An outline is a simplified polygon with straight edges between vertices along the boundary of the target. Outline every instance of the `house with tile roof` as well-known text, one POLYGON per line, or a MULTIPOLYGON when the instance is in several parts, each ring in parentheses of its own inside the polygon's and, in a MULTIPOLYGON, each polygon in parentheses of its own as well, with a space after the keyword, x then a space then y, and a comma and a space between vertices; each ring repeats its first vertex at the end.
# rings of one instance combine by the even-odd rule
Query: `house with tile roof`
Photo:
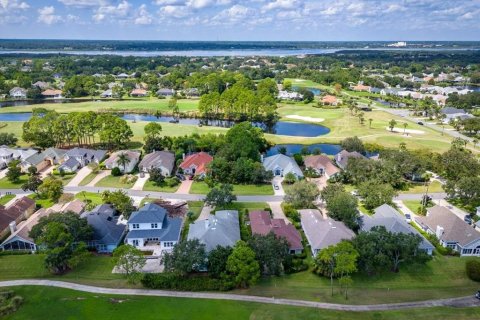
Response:
POLYGON ((161 170, 163 176, 168 177, 172 175, 175 163, 175 156, 172 152, 166 151, 154 151, 144 156, 142 160, 139 164, 139 170, 142 172, 148 173, 151 169, 156 168, 161 170))
POLYGON ((340 169, 333 164, 332 160, 328 156, 324 155, 311 155, 304 158, 304 163, 305 167, 312 170, 320 176, 324 176, 328 179, 340 173, 340 169))
POLYGON ((198 220, 191 224, 190 223, 187 239, 189 240, 198 239, 201 243, 205 244, 205 248, 208 253, 218 246, 227 247, 233 247, 240 238, 240 231, 238 210, 223 210, 215 212, 215 215, 210 214, 207 219, 198 220))
POLYGON ((117 151, 111 154, 109 158, 104 162, 106 168, 111 170, 116 167, 118 167, 122 173, 128 173, 132 172, 135 168, 140 158, 141 153, 139 151, 131 150, 120 150, 122 151, 117 151), (125 164, 119 164, 119 156, 123 154, 129 159, 129 162, 125 164))
POLYGON ((302 238, 296 227, 289 223, 286 223, 284 219, 275 219, 271 218, 270 212, 266 211, 251 211, 249 214, 249 218, 252 234, 266 235, 272 232, 279 238, 284 238, 288 242, 289 246, 289 252, 292 254, 298 254, 302 253, 303 249, 302 238))
POLYGON ((130 93, 131 96, 134 97, 143 97, 147 96, 147 90, 139 88, 134 88, 130 93))
POLYGON ((449 248, 457 252, 462 256, 480 256, 480 232, 475 227, 468 224, 455 214, 445 207, 437 205, 427 209, 427 213, 426 216, 418 216, 414 218, 414 222, 427 233, 434 235, 439 239, 440 243, 443 247, 449 248))
POLYGON ((280 176, 284 177, 286 174, 290 173, 294 174, 298 178, 303 177, 303 173, 298 165, 294 159, 288 156, 281 154, 274 155, 264 158, 262 163, 266 171, 271 171, 274 176, 280 176))
POLYGON ((6 207, 0 205, 0 239, 6 236, 15 229, 18 224, 23 220, 29 218, 35 210, 36 206, 35 201, 27 197, 23 197, 14 201, 10 206, 6 207))
POLYGON ((138 210, 132 213, 128 221, 128 233, 126 237, 125 242, 141 250, 153 250, 154 252, 163 251, 171 251, 175 245, 180 241, 180 234, 182 227, 182 219, 177 217, 175 218, 169 217, 165 208, 153 203, 148 203, 138 210))
POLYGON ((205 152, 199 152, 187 156, 179 166, 183 171, 184 174, 195 176, 201 176, 199 177, 205 176, 206 172, 207 172, 207 168, 210 162, 213 161, 213 157, 205 152))
POLYGON ((382 206, 378 207, 374 210, 374 214, 370 216, 366 215, 362 215, 361 231, 368 231, 377 226, 384 226, 386 230, 393 233, 414 234, 420 236, 422 240, 419 246, 419 249, 423 250, 431 256, 435 247, 422 235, 412 226, 406 222, 405 217, 400 214, 396 209, 387 204, 383 204, 382 206))
POLYGON ((49 98, 58 99, 63 98, 62 93, 62 91, 57 89, 49 89, 45 90, 41 93, 44 98, 49 98))
POLYGON ((345 170, 348 164, 349 159, 352 158, 362 158, 367 159, 363 155, 356 151, 351 152, 345 151, 347 150, 342 150, 334 156, 335 161, 338 167, 339 167, 343 170, 345 170))
POLYGON ((343 240, 350 240, 355 236, 354 232, 347 227, 344 223, 322 215, 319 210, 308 209, 298 210, 301 217, 301 225, 311 249, 312 254, 314 257, 323 249, 328 247, 328 246, 337 244, 343 240))

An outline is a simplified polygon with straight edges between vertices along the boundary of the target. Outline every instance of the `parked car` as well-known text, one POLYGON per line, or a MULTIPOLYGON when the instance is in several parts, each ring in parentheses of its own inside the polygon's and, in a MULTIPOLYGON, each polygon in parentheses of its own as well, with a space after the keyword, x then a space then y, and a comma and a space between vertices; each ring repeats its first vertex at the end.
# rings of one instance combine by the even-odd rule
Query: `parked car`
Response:
POLYGON ((181 181, 185 181, 185 177, 183 175, 179 174, 177 174, 176 177, 181 181))
POLYGON ((412 219, 411 221, 411 215, 407 213, 406 215, 405 213, 405 218, 407 223, 411 223, 412 219))
POLYGON ((480 300, 480 290, 476 292, 475 297, 476 298, 480 300))
POLYGON ((464 220, 464 221, 470 225, 471 225, 473 221, 471 216, 469 215, 465 215, 464 220))
POLYGON ((278 185, 274 185, 274 189, 277 190, 279 190, 279 186, 278 185))
POLYGON ((424 123, 420 121, 419 121, 417 123, 418 125, 422 125, 423 127, 424 123))

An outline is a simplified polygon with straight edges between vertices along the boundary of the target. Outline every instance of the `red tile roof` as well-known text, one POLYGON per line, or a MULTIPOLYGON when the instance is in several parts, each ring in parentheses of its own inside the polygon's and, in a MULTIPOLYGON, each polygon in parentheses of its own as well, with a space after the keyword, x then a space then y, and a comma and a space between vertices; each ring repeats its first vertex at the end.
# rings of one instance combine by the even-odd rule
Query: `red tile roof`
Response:
POLYGON ((196 169, 195 170, 195 175, 197 175, 205 173, 208 165, 212 160, 213 162, 213 157, 208 154, 209 153, 204 152, 200 152, 198 153, 192 154, 186 157, 184 161, 180 164, 180 168, 184 169, 184 170, 192 167, 193 165, 196 169))
POLYGON ((327 95, 323 97, 322 100, 323 103, 332 104, 337 102, 337 98, 335 96, 329 95, 327 95))
POLYGON ((62 93, 62 91, 60 90, 50 89, 48 89, 44 91, 43 90, 42 95, 46 96, 50 96, 61 95, 62 93))
POLYGON ((269 212, 265 211, 253 211, 249 213, 250 224, 253 234, 265 235, 272 232, 278 237, 282 237, 286 239, 290 246, 290 250, 294 250, 303 249, 302 240, 300 233, 296 229, 292 224, 286 224, 284 219, 272 219, 269 212))

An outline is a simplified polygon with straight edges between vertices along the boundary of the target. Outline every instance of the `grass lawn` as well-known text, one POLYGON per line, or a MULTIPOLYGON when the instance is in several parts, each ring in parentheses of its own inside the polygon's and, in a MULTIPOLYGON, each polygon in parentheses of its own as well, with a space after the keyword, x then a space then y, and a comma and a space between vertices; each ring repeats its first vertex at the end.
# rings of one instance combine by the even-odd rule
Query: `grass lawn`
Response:
POLYGON ((225 209, 236 210, 240 211, 241 210, 245 210, 245 209, 249 211, 258 210, 263 210, 267 208, 270 208, 268 204, 264 202, 234 202, 228 206, 224 208, 215 208, 215 210, 220 210, 225 209))
POLYGON ((79 186, 85 186, 91 182, 98 174, 99 173, 94 173, 92 172, 88 174, 79 184, 79 186))
POLYGON ((23 183, 24 184, 28 179, 28 175, 24 174, 22 174, 19 179, 19 182, 17 183, 13 183, 9 181, 7 177, 0 179, 0 189, 20 189, 23 183))
POLYGON ((159 186, 155 185, 154 182, 153 182, 149 180, 148 179, 143 188, 143 191, 165 192, 173 193, 177 191, 177 190, 180 186, 180 184, 177 185, 172 187, 168 186, 165 182, 161 185, 159 186))
MULTIPOLYGON (((407 190, 399 192, 402 193, 425 193, 425 185, 422 183, 417 183, 413 184, 412 182, 412 186, 407 190)), ((430 185, 428 189, 429 194, 430 193, 435 193, 444 192, 442 185, 438 180, 434 180, 430 185)))
POLYGON ((39 206, 42 208, 48 208, 54 205, 55 203, 54 201, 50 199, 46 199, 38 198, 39 197, 35 194, 31 194, 27 196, 35 201, 37 206, 39 206))
POLYGON ((129 189, 133 187, 134 183, 135 182, 129 183, 121 183, 120 181, 121 177, 110 175, 105 177, 99 181, 94 185, 97 187, 105 187, 118 188, 122 188, 129 189))
POLYGON ((61 180, 63 185, 65 186, 66 185, 74 178, 76 174, 67 174, 62 177, 59 175, 55 175, 55 178, 61 180))
MULTIPOLYGON (((60 113, 66 113, 84 111, 103 111, 107 110, 120 111, 130 111, 171 112, 168 106, 169 99, 144 98, 142 99, 132 99, 120 101, 111 100, 97 101, 91 101, 75 103, 68 103, 60 104, 56 103, 37 105, 30 105, 28 106, 1 108, 0 113, 16 113, 31 112, 33 108, 41 107, 51 110, 55 110, 60 113)), ((180 112, 186 112, 197 111, 198 107, 198 100, 180 99, 177 102, 180 112)))
POLYGON ((90 202, 95 205, 103 204, 101 193, 96 193, 83 191, 76 194, 75 193, 75 198, 83 201, 90 202))
MULTIPOLYGON (((271 184, 254 185, 239 185, 235 184, 233 187, 233 193, 236 195, 273 195, 274 193, 273 189, 271 184)), ((211 190, 205 182, 195 181, 192 185, 190 191, 191 194, 206 194, 211 190)))
POLYGON ((422 319, 426 320, 449 319, 463 320, 468 319, 478 319, 480 315, 480 308, 451 308, 441 307, 395 311, 369 312, 350 312, 334 311, 300 307, 222 300, 214 300, 200 299, 110 295, 86 293, 67 289, 31 286, 12 287, 16 294, 24 297, 24 302, 17 312, 5 318, 11 320, 42 319, 52 319, 52 314, 57 319, 69 319, 73 320, 88 319, 146 319, 180 319, 200 320, 221 319, 238 320, 259 319, 283 320, 304 319, 328 320, 339 319, 364 320, 369 319, 386 320, 401 320, 422 319))
POLYGON ((182 240, 186 240, 188 233, 190 224, 194 222, 199 216, 204 205, 204 201, 188 201, 188 211, 193 213, 194 214, 189 217, 187 214, 186 219, 186 220, 183 225, 183 230, 182 228, 181 236, 182 240))
POLYGON ((9 195, 5 195, 0 198, 0 205, 4 205, 14 198, 15 198, 15 195, 11 194, 9 195))

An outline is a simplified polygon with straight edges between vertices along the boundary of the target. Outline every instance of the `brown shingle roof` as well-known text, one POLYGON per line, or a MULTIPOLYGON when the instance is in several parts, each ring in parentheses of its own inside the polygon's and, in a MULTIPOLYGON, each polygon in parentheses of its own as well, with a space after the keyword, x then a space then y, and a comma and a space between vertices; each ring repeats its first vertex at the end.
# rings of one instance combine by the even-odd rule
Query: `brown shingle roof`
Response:
POLYGON ((340 170, 340 169, 335 166, 328 156, 322 155, 312 155, 304 158, 304 161, 305 167, 310 168, 320 169, 321 168, 330 176, 331 176, 341 171, 340 170))

